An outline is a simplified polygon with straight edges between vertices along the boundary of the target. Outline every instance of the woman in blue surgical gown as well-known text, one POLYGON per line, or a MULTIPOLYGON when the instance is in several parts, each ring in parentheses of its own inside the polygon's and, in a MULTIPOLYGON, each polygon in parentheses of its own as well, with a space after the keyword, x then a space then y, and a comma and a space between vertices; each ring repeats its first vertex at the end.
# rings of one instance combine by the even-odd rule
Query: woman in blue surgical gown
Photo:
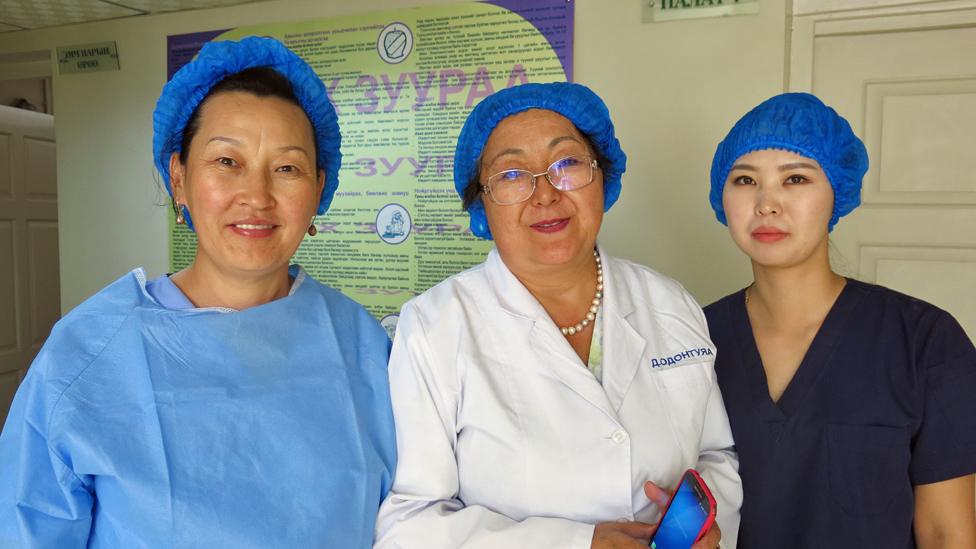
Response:
POLYGON ((140 268, 124 276, 73 310, 57 324, 17 393, 0 440, 0 547, 370 547, 376 510, 390 486, 395 459, 395 442, 386 374, 389 342, 384 329, 354 302, 288 263, 316 214, 324 214, 335 192, 340 161, 338 120, 321 81, 303 61, 273 39, 247 38, 239 42, 211 42, 165 86, 154 113, 154 157, 173 200, 177 221, 193 228, 199 241, 194 262, 183 271, 148 281, 140 268))
POLYGON ((889 289, 840 276, 830 269, 827 236, 839 219, 857 207, 868 162, 865 148, 844 119, 811 94, 782 94, 759 105, 736 124, 716 151, 711 172, 711 203, 720 222, 727 225, 734 241, 751 259, 755 282, 705 309, 712 338, 718 350, 715 367, 739 455, 744 495, 739 536, 739 548, 795 547, 976 548, 976 520, 974 516, 974 473, 976 464, 976 350, 958 323, 945 310, 889 289))

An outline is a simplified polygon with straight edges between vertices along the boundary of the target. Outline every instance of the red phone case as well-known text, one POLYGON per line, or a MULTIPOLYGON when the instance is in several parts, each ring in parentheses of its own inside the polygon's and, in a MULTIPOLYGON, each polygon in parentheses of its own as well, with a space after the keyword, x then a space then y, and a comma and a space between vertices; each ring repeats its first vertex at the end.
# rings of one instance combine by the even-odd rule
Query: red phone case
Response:
MULTIPOLYGON (((683 474, 681 478, 683 483, 685 476, 690 475, 701 489, 707 498, 709 503, 709 513, 701 529, 695 538, 695 542, 700 541, 711 527, 715 520, 717 503, 714 497, 710 491, 707 485, 697 471, 693 469, 688 469, 683 474)), ((671 505, 677 490, 677 488, 669 500, 667 505, 661 515, 662 519, 666 514, 671 505)))

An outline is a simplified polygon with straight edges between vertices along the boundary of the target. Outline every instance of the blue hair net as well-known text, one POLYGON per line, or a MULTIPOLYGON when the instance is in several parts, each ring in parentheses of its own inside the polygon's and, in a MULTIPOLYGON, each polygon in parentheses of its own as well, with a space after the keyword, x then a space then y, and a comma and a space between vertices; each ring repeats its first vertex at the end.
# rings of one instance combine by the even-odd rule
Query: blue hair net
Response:
MULTIPOLYGON (((296 97, 311 122, 318 151, 317 164, 325 173, 325 183, 317 210, 320 216, 328 209, 338 184, 338 174, 341 162, 340 144, 341 139, 336 112, 329 100, 325 85, 307 63, 276 39, 251 36, 238 41, 218 41, 205 44, 195 59, 182 67, 164 87, 153 114, 153 152, 156 168, 162 176, 167 190, 172 198, 169 168, 170 155, 181 150, 183 132, 192 114, 214 86, 226 77, 254 67, 268 67, 280 73, 290 82, 296 97)), ((188 227, 193 228, 189 212, 185 212, 188 227)))
POLYGON ((847 121, 813 95, 805 93, 785 93, 768 99, 750 111, 737 122, 716 150, 711 167, 711 187, 709 199, 718 221, 728 225, 722 202, 723 189, 731 167, 738 158, 753 151, 768 149, 786 150, 817 161, 823 169, 834 192, 833 212, 827 228, 831 231, 839 219, 852 211, 859 205, 862 179, 868 168, 867 152, 862 142, 853 132, 847 121))
MULTIPOLYGON (((578 130, 587 137, 600 154, 609 162, 609 166, 600 166, 604 174, 604 211, 609 210, 619 196, 621 189, 621 177, 626 168, 626 157, 616 137, 608 109, 599 96, 585 86, 573 83, 560 82, 543 84, 529 83, 502 90, 485 98, 470 113, 460 133, 455 154, 454 173, 455 188, 463 199, 465 189, 478 175, 480 157, 491 132, 504 118, 529 109, 544 109, 559 113, 573 123, 578 130)), ((480 197, 468 209, 472 233, 476 236, 487 239, 492 238, 487 222, 483 203, 480 197)))

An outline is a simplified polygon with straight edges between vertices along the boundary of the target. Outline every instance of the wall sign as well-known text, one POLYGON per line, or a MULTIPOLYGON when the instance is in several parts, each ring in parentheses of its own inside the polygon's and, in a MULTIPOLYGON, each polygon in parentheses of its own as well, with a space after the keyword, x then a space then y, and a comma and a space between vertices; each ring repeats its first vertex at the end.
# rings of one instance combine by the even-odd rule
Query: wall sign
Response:
POLYGON ((57 49, 59 74, 65 74, 120 70, 119 58, 115 41, 59 47, 57 49))
POLYGON ((646 23, 695 18, 714 17, 749 14, 758 14, 760 1, 756 0, 642 0, 642 21, 646 23))

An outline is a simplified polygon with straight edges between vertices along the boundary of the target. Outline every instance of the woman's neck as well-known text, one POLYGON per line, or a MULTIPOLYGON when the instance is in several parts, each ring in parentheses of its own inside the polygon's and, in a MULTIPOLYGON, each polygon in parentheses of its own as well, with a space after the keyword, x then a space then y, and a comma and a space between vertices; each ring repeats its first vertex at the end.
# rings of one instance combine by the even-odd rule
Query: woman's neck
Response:
POLYGON ((575 325, 586 313, 596 292, 596 260, 594 254, 588 254, 567 264, 541 270, 512 272, 539 302, 558 326, 575 325))
POLYGON ((846 283, 846 279, 833 272, 826 258, 824 260, 787 268, 768 268, 752 262, 755 281, 746 291, 746 301, 750 316, 762 323, 769 322, 781 326, 802 323, 814 323, 819 324, 830 309, 846 283))
POLYGON ((291 279, 288 273, 287 266, 268 273, 254 274, 244 274, 237 272, 227 272, 208 262, 200 260, 199 255, 189 267, 172 275, 171 279, 190 301, 197 307, 220 307, 241 310, 261 305, 288 295, 291 285, 291 279))

